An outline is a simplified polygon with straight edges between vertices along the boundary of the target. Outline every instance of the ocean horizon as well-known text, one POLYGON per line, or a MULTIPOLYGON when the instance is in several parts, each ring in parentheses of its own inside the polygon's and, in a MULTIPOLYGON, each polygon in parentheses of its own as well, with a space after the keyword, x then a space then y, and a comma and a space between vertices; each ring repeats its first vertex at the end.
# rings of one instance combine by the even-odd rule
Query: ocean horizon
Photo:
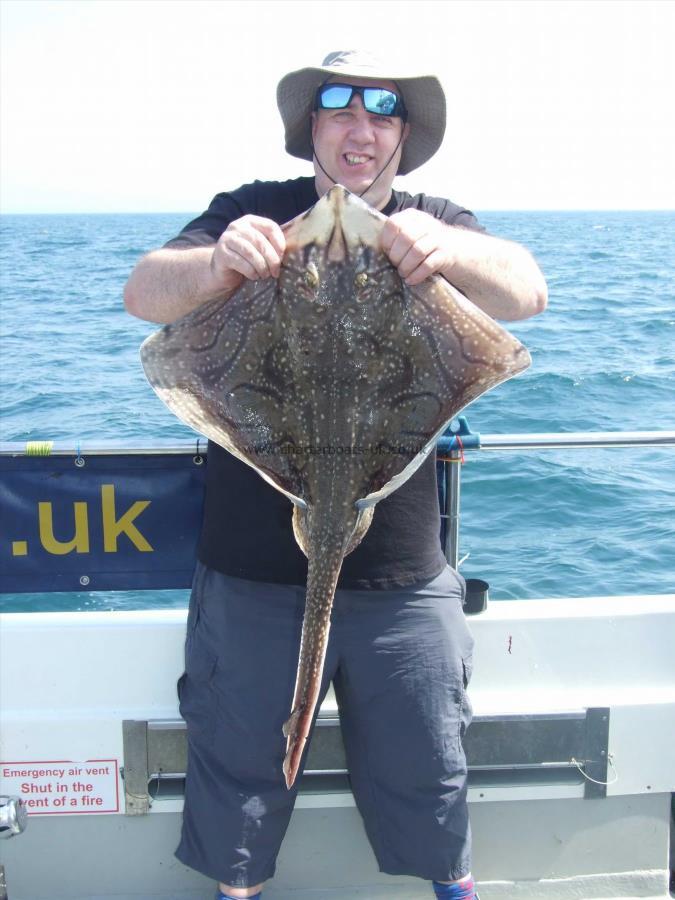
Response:
MULTIPOLYGON (((671 214, 675 213, 675 208, 669 207, 636 207, 628 208, 598 207, 542 208, 536 207, 520 208, 506 208, 473 209, 474 213, 479 217, 497 214, 530 214, 534 215, 545 214, 577 214, 612 213, 629 214, 638 213, 671 214)), ((203 210, 183 210, 169 209, 165 210, 72 210, 41 211, 0 210, 0 218, 16 216, 166 216, 186 216, 186 223, 190 218, 200 214, 203 210)))

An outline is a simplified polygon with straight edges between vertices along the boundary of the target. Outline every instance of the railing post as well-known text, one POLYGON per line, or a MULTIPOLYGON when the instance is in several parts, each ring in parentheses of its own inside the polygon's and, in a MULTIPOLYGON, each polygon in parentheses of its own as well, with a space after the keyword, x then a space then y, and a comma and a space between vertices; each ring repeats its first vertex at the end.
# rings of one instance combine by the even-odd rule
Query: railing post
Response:
POLYGON ((461 449, 449 451, 449 461, 444 461, 445 497, 445 506, 444 513, 446 517, 445 542, 444 552, 447 562, 456 570, 459 559, 459 537, 460 501, 461 449))

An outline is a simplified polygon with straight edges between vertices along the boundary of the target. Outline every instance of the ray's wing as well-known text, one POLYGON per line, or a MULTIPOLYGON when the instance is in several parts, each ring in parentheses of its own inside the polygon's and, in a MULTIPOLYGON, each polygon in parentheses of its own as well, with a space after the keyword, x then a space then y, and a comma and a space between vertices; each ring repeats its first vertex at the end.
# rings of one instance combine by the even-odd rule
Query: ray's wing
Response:
POLYGON ((414 288, 405 287, 404 291, 411 318, 426 343, 431 374, 427 376, 420 371, 420 381, 430 380, 425 386, 438 391, 443 398, 441 420, 447 421, 473 400, 505 380, 525 370, 532 363, 528 351, 516 338, 439 275, 414 288))
POLYGON ((371 461, 368 494, 359 503, 360 507, 375 502, 400 487, 422 463, 452 419, 468 404, 503 381, 525 370, 531 361, 528 351, 518 340, 440 276, 435 276, 415 287, 402 286, 399 326, 382 340, 379 349, 383 360, 388 358, 389 376, 376 384, 366 406, 370 410, 381 410, 381 414, 361 421, 363 443, 392 448, 392 453, 371 461))
POLYGON ((294 387, 292 371, 286 366, 287 350, 277 300, 277 280, 268 279, 256 282, 246 281, 229 300, 212 300, 175 323, 166 326, 145 340, 141 347, 141 360, 147 379, 160 398, 179 419, 252 466, 271 484, 302 506, 302 485, 293 455, 283 454, 283 447, 293 425, 294 387))

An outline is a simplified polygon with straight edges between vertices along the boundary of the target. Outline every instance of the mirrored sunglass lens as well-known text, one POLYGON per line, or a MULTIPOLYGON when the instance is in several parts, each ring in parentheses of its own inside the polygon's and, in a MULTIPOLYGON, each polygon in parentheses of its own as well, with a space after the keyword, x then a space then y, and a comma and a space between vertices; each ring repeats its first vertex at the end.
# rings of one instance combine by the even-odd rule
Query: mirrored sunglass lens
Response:
POLYGON ((321 101, 323 108, 331 109, 332 108, 338 109, 347 107, 352 95, 352 90, 350 86, 346 85, 330 85, 321 89, 321 101))
POLYGON ((384 89, 366 88, 364 91, 364 106, 370 112, 388 116, 392 115, 396 107, 397 97, 393 92, 384 89))

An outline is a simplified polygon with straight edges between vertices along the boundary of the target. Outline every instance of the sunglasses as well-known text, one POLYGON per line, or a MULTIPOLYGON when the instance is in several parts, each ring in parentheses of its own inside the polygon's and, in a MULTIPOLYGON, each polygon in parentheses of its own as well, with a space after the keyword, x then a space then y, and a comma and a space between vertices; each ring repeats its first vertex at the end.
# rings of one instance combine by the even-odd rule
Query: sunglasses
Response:
POLYGON ((344 109, 348 107, 356 93, 360 96, 365 110, 370 113, 388 117, 395 116, 400 117, 405 121, 407 117, 407 112, 401 97, 391 90, 378 87, 367 87, 336 83, 329 83, 320 86, 316 92, 314 109, 344 109))

